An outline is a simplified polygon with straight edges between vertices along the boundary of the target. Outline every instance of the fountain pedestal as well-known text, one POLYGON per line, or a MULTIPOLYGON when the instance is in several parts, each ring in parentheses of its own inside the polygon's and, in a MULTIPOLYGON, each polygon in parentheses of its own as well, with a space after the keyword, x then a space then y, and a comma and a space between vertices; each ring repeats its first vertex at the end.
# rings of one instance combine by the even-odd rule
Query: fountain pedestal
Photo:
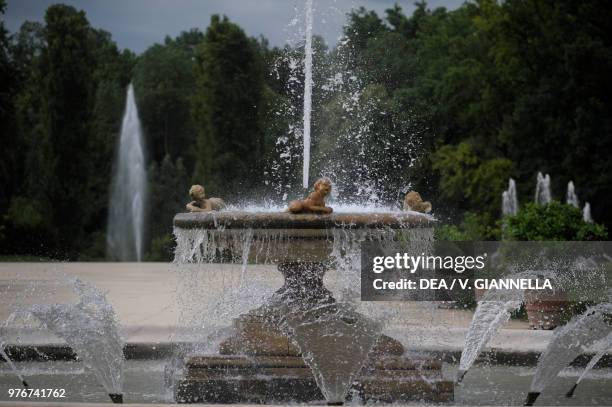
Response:
MULTIPOLYGON (((275 246, 271 256, 284 278, 284 285, 263 305, 233 320, 234 333, 219 344, 219 355, 188 356, 185 361, 185 375, 175 388, 175 400, 182 403, 257 403, 287 401, 308 402, 325 400, 333 404, 342 403, 346 397, 358 397, 362 400, 387 402, 425 400, 438 402, 452 400, 454 384, 442 377, 441 362, 430 358, 406 358, 403 345, 396 340, 381 334, 382 324, 356 312, 350 305, 336 302, 332 294, 323 284, 323 277, 330 265, 331 241, 327 232, 330 228, 393 229, 427 227, 430 219, 413 215, 365 214, 332 215, 242 214, 230 213, 215 214, 181 214, 175 217, 175 227, 207 230, 223 228, 224 232, 236 235, 237 228, 258 230, 283 229, 290 238, 275 246)), ((256 235, 251 243, 255 252, 258 244, 256 235)))

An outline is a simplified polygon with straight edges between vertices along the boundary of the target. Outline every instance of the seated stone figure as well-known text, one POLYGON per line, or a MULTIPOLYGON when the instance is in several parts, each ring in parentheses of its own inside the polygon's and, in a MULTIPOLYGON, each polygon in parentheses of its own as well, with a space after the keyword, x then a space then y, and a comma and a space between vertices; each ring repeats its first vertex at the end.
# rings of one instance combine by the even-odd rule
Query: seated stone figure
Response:
POLYGON ((431 212, 432 208, 431 203, 427 201, 423 201, 419 193, 415 191, 409 191, 405 196, 403 207, 403 210, 408 211, 414 211, 423 213, 427 213, 431 212))
POLYGON ((333 212, 333 208, 325 206, 325 198, 330 194, 332 187, 331 181, 327 178, 321 178, 314 183, 314 191, 308 195, 307 199, 291 201, 288 207, 288 211, 295 214, 304 213, 325 214, 329 214, 333 212))
POLYGON ((223 200, 219 198, 206 198, 205 191, 204 187, 200 185, 193 185, 189 191, 189 195, 194 200, 186 205, 186 209, 192 212, 207 212, 219 210, 224 208, 225 204, 223 200))

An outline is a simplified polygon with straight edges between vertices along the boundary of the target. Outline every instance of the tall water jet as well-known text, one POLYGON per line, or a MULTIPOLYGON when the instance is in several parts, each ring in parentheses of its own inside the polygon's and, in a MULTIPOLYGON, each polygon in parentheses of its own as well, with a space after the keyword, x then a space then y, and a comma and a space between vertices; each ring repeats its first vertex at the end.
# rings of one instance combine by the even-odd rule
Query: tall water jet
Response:
POLYGON ((594 223, 591 212, 591 207, 589 202, 586 202, 584 207, 583 210, 583 220, 588 223, 594 223))
POLYGON ((313 0, 306 0, 306 11, 305 50, 304 68, 305 72, 303 114, 303 188, 308 188, 309 184, 309 177, 311 133, 312 96, 312 84, 313 86, 312 71, 313 56, 312 43, 313 15, 313 0))
POLYGON ((147 191, 147 184, 142 132, 132 84, 130 84, 127 91, 127 98, 120 136, 116 168, 111 188, 110 206, 108 224, 107 243, 108 253, 112 258, 122 261, 141 261, 143 252, 144 210, 144 204, 147 191))
POLYGON ((535 198, 535 203, 542 205, 546 205, 551 202, 551 197, 550 182, 551 182, 549 174, 544 175, 539 171, 537 175, 537 180, 535 198))
POLYGON ((503 192, 502 197, 502 211, 503 215, 515 215, 518 211, 518 202, 516 188, 516 184, 514 179, 510 178, 509 181, 507 190, 503 192))
POLYGON ((573 206, 577 208, 579 208, 579 201, 575 191, 575 187, 573 181, 569 181, 567 188, 566 199, 566 203, 573 206))

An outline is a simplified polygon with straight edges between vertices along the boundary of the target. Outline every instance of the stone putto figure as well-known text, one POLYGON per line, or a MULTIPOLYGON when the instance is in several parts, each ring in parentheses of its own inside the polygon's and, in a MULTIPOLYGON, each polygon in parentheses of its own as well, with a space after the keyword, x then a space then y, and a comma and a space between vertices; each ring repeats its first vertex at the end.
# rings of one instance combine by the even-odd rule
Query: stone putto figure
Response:
POLYGON ((414 211, 423 213, 427 213, 431 212, 432 208, 431 203, 427 201, 423 201, 419 193, 415 191, 409 191, 405 196, 403 206, 403 211, 414 211))
POLYGON ((303 200, 296 200, 289 202, 288 211, 295 214, 304 213, 325 214, 329 214, 333 212, 333 208, 325 206, 325 199, 330 193, 332 189, 332 184, 330 179, 326 178, 321 178, 315 182, 313 192, 309 194, 307 198, 303 200))
POLYGON ((224 208, 225 204, 223 200, 219 198, 206 198, 205 190, 203 186, 199 185, 192 185, 189 191, 189 196, 194 200, 186 205, 186 209, 192 212, 207 212, 219 210, 224 208))

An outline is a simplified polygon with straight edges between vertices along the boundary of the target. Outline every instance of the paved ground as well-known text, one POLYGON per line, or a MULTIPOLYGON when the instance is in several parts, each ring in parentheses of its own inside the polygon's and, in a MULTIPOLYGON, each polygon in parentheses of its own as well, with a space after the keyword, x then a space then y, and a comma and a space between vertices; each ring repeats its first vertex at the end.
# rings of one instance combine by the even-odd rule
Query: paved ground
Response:
MULTIPOLYGON (((0 321, 4 321, 12 310, 21 306, 38 302, 68 302, 76 300, 73 294, 66 288, 53 288, 53 284, 62 279, 62 275, 74 276, 94 284, 105 291, 118 316, 124 337, 130 342, 161 343, 167 342, 176 329, 178 315, 177 308, 177 284, 180 277, 171 264, 163 263, 0 263, 0 321), (49 286, 54 295, 41 296, 39 291, 32 291, 31 286, 40 287, 49 286)), ((472 318, 472 311, 441 309, 430 303, 392 303, 398 308, 400 317, 389 328, 389 332, 413 349, 462 350, 466 330, 472 318)), ((550 338, 550 332, 529 330, 526 322, 512 320, 491 343, 492 347, 512 350, 541 351, 550 338)), ((282 283, 280 275, 273 266, 249 266, 247 270, 263 288, 273 290, 282 283)), ((213 265, 220 279, 207 279, 206 291, 217 292, 227 284, 226 279, 240 278, 241 265, 213 265)), ((36 331, 20 338, 22 343, 54 342, 45 331, 36 331)), ((326 283, 333 290, 335 283, 334 274, 332 271, 326 283)), ((11 342, 11 330, 6 328, 4 341, 11 342)), ((199 300, 205 302, 207 295, 203 292, 199 300)))

